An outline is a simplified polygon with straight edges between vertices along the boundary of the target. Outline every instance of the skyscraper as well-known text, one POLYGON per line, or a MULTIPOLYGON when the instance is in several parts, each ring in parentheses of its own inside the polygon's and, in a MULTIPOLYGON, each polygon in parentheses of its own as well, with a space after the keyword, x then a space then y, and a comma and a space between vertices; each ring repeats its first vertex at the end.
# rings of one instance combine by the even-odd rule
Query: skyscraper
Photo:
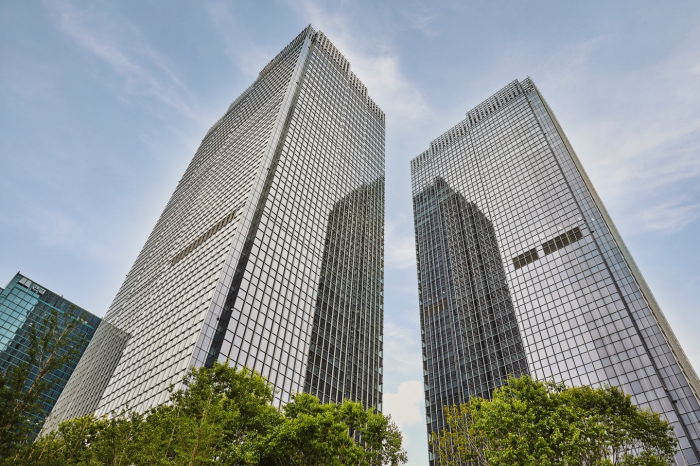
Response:
POLYGON ((663 413, 673 424, 681 449, 675 460, 680 465, 698 464, 700 445, 700 382, 550 108, 529 78, 521 82, 514 81, 467 113, 467 118, 430 143, 430 148, 411 161, 411 166, 424 365, 427 425, 428 435, 444 428, 443 406, 467 401, 472 396, 487 397, 511 375, 529 374, 538 379, 552 379, 572 385, 614 385, 622 387, 638 405, 663 413))
MULTIPOLYGON (((70 313, 77 318, 84 311, 69 301, 18 273, 13 278, 4 289, 0 288, 0 370, 4 373, 9 368, 28 360, 28 351, 30 347, 30 334, 32 327, 41 335, 46 328, 44 324, 56 311, 59 326, 66 326, 66 313, 70 313)), ((78 361, 52 372, 48 377, 57 383, 46 395, 43 402, 43 407, 46 413, 50 412, 73 372, 78 361)), ((101 319, 85 311, 85 318, 74 331, 84 336, 86 341, 79 350, 80 355, 84 352, 100 323, 101 319)), ((38 367, 33 367, 28 383, 33 382, 38 373, 38 367)), ((36 421, 40 427, 43 418, 36 421)))
POLYGON ((104 318, 104 322, 87 351, 84 367, 79 366, 45 428, 52 429, 58 421, 92 412, 102 415, 128 406, 141 412, 167 400, 169 384, 179 381, 189 366, 199 367, 226 360, 255 369, 279 389, 274 402, 281 405, 295 392, 308 391, 327 401, 341 401, 347 397, 381 409, 382 358, 384 156, 385 116, 350 69, 350 64, 324 34, 308 27, 263 68, 256 81, 235 100, 208 132, 104 318))

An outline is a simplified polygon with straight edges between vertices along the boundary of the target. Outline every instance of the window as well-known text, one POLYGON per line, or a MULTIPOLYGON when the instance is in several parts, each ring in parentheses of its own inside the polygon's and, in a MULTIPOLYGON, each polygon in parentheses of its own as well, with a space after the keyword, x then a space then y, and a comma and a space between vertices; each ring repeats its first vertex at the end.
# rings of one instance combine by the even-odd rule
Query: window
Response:
POLYGON ((579 228, 575 226, 575 228, 564 233, 542 244, 545 255, 550 254, 579 240, 583 238, 583 235, 579 228))
POLYGON ((528 264, 533 262, 539 258, 538 254, 536 249, 532 249, 520 255, 513 258, 513 263, 516 270, 528 264))

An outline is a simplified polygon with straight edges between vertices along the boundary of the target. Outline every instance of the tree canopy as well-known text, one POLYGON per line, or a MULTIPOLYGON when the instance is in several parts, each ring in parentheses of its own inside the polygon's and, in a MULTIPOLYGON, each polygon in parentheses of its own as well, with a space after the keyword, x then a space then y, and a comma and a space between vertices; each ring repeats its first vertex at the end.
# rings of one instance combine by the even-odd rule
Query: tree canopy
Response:
POLYGON ((494 391, 492 400, 474 398, 465 404, 446 407, 445 412, 448 428, 433 437, 431 442, 437 463, 444 466, 475 464, 498 466, 512 465, 527 466, 661 466, 672 465, 677 443, 671 425, 658 414, 635 406, 628 395, 617 387, 569 387, 551 382, 535 381, 527 375, 517 379, 511 377, 506 385, 494 391))
POLYGON ((246 369, 217 363, 211 368, 191 369, 184 379, 182 389, 171 391, 170 401, 144 414, 124 412, 117 416, 100 418, 89 416, 63 422, 56 431, 48 434, 27 447, 13 459, 28 465, 64 466, 71 465, 244 465, 248 466, 315 465, 386 465, 397 466, 406 462, 406 453, 401 447, 401 434, 389 418, 356 402, 346 401, 341 404, 322 404, 314 395, 297 394, 281 410, 272 406, 273 388, 263 377, 246 369))
POLYGON ((29 330, 29 347, 27 351, 27 358, 16 365, 9 365, 4 371, 0 371, 0 459, 10 457, 23 445, 32 441, 42 424, 47 410, 48 393, 58 384, 59 380, 55 375, 56 371, 73 363, 80 357, 80 349, 85 345, 86 336, 78 330, 86 315, 84 311, 78 314, 75 305, 60 315, 56 309, 52 309, 51 314, 42 322, 38 330, 33 324, 29 330))

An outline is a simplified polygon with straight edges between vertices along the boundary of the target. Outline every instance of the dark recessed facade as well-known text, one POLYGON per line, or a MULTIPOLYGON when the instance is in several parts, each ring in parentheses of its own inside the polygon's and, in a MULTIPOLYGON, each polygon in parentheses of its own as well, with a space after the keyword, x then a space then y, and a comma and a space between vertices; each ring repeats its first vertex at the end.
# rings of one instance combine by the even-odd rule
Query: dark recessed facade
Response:
POLYGON ((622 387, 638 405, 663 413, 674 425, 681 449, 676 458, 677 465, 695 465, 700 457, 700 382, 553 114, 530 78, 513 82, 467 113, 467 118, 430 143, 430 148, 411 161, 424 365, 427 425, 428 435, 444 428, 443 406, 466 401, 473 396, 488 397, 510 374, 562 381, 570 385, 614 385, 622 387))

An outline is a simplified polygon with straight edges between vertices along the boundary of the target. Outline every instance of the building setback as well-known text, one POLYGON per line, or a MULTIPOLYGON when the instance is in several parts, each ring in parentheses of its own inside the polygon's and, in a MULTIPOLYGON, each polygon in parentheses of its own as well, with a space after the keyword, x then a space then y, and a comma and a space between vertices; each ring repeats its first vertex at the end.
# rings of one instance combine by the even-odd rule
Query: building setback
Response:
MULTIPOLYGON (((27 360, 30 347, 30 333, 33 326, 40 336, 46 329, 45 323, 56 311, 59 326, 66 326, 66 313, 78 319, 84 311, 85 319, 75 329, 76 334, 82 334, 86 340, 79 350, 81 356, 102 320, 76 306, 69 301, 18 273, 4 289, 0 288, 0 369, 4 374, 11 367, 15 367, 27 360)), ((78 360, 49 374, 48 378, 54 380, 56 384, 44 397, 43 408, 46 414, 50 412, 73 372, 78 360)), ((38 368, 33 366, 27 385, 31 384, 37 375, 38 368)), ((43 422, 43 416, 36 421, 40 427, 43 422)))
POLYGON ((114 300, 84 359, 54 410, 45 429, 53 429, 60 420, 89 413, 106 414, 128 406, 142 412, 167 400, 169 384, 178 382, 189 367, 209 366, 217 360, 255 369, 276 386, 275 404, 284 404, 293 393, 304 391, 318 395, 325 402, 350 398, 381 409, 382 355, 384 160, 385 116, 350 69, 350 64, 323 33, 308 27, 263 68, 255 82, 232 103, 223 117, 209 130, 114 300))
POLYGON ((678 465, 698 465, 700 445, 700 382, 550 108, 529 78, 521 82, 514 81, 467 113, 467 118, 433 141, 427 150, 411 161, 411 166, 425 382, 427 435, 445 428, 443 407, 478 396, 487 398, 512 375, 529 374, 538 379, 551 379, 573 385, 615 385, 623 388, 637 404, 663 414, 673 424, 681 449, 675 458, 678 465))

